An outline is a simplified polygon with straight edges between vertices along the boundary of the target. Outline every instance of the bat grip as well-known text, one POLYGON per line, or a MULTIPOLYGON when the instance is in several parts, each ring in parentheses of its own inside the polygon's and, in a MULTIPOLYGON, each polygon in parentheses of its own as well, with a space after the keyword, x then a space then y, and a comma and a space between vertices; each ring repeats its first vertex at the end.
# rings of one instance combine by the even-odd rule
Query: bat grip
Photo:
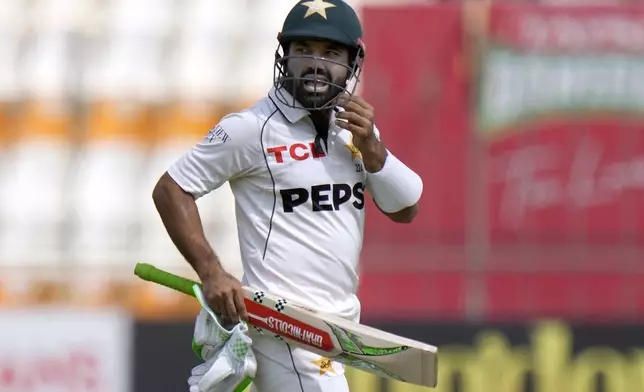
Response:
POLYGON ((195 295, 192 288, 194 284, 201 286, 198 282, 164 271, 146 263, 137 263, 134 270, 135 275, 144 280, 156 283, 188 295, 195 297, 195 295))

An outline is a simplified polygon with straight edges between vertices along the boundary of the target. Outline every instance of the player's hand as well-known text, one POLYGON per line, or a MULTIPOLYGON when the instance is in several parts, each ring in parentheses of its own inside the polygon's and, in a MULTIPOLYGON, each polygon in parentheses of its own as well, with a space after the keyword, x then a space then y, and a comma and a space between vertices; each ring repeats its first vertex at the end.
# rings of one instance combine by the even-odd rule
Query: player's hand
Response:
POLYGON ((360 150, 366 147, 366 143, 374 141, 371 139, 377 139, 373 131, 374 123, 374 108, 361 97, 355 95, 351 97, 346 93, 339 97, 338 106, 342 107, 344 111, 336 113, 336 125, 353 133, 353 145, 360 150))
POLYGON ((336 113, 336 125, 351 132, 353 136, 353 145, 360 151, 363 156, 363 162, 368 172, 376 172, 380 170, 384 164, 386 156, 386 150, 384 146, 376 136, 374 132, 374 122, 375 112, 374 108, 361 97, 356 95, 352 96, 345 92, 338 100, 338 105, 345 110, 336 113))
POLYGON ((225 271, 221 270, 209 276, 202 280, 204 293, 209 306, 217 313, 221 315, 224 319, 237 323, 241 320, 248 321, 248 316, 244 301, 244 295, 241 282, 233 276, 225 271))

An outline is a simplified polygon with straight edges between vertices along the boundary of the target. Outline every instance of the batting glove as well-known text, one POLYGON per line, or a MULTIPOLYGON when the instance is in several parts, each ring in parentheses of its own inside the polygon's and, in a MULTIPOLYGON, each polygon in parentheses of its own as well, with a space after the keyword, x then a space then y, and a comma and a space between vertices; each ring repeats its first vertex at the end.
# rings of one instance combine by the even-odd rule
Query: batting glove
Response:
POLYGON ((247 334, 248 326, 243 322, 238 323, 230 329, 226 329, 221 318, 213 312, 206 302, 202 291, 199 286, 195 285, 193 290, 202 307, 196 321, 193 342, 193 349, 204 362, 192 369, 191 376, 188 380, 191 392, 243 392, 252 381, 256 374, 257 364, 255 356, 251 348, 252 340, 247 334))

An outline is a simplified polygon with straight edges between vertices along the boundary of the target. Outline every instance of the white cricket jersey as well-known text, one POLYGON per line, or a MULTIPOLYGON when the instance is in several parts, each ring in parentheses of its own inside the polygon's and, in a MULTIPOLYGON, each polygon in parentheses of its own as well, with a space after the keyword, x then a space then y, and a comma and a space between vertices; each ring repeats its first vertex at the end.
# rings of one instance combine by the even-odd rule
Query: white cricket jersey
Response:
POLYGON ((361 306, 356 296, 358 282, 357 267, 362 246, 365 211, 366 175, 360 154, 353 146, 351 133, 334 125, 335 116, 331 118, 327 145, 320 143, 322 150, 315 150, 316 131, 307 111, 282 105, 272 89, 267 96, 248 109, 227 116, 199 143, 169 168, 168 173, 181 188, 199 198, 228 181, 235 198, 238 233, 244 273, 243 284, 290 299, 315 309, 358 320, 361 306))

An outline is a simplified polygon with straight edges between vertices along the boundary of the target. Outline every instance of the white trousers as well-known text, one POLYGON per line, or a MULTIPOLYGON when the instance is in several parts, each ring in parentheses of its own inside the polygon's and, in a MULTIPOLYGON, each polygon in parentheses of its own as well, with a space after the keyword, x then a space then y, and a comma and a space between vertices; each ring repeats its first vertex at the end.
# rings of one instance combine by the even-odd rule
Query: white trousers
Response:
POLYGON ((269 333, 261 336, 254 332, 251 336, 253 340, 252 347, 257 359, 257 373, 253 385, 252 392, 350 392, 345 375, 344 365, 327 359, 300 348, 295 347, 275 338, 269 333))

